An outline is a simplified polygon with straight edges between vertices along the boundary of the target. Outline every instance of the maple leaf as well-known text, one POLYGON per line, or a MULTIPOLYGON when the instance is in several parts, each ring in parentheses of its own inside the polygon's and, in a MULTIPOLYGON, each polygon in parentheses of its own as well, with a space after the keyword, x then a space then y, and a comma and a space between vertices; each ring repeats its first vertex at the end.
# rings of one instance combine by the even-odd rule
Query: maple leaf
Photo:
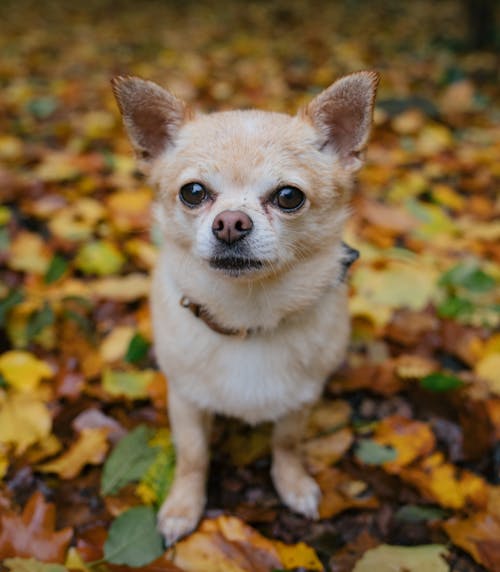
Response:
POLYGON ((68 547, 73 535, 73 528, 67 528, 57 531, 55 529, 55 506, 50 503, 46 503, 43 496, 40 492, 35 492, 28 501, 21 515, 10 512, 0 515, 0 558, 21 557, 33 557, 43 562, 52 562, 63 563, 68 547))

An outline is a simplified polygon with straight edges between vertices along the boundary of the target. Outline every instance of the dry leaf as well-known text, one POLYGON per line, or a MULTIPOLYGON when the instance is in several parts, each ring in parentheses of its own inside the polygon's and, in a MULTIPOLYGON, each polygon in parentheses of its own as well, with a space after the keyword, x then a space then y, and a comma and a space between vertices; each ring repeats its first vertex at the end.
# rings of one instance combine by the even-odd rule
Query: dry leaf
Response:
POLYGON ((64 563, 66 552, 73 535, 73 531, 70 527, 59 531, 55 531, 55 505, 46 503, 41 492, 36 492, 30 498, 21 515, 13 513, 5 513, 0 516, 0 558, 19 557, 33 557, 43 562, 51 562, 64 563))
POLYGON ((107 442, 108 428, 87 428, 82 430, 77 439, 65 453, 58 458, 37 467, 39 471, 45 472, 56 473, 63 479, 72 479, 78 475, 86 464, 101 464, 104 460, 109 447, 107 442))

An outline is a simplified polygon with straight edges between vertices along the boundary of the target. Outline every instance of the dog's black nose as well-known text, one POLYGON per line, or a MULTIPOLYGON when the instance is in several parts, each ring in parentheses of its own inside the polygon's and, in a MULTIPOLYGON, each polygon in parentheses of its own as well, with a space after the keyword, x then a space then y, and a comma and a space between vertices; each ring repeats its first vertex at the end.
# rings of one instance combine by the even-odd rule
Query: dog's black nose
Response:
POLYGON ((224 210, 215 217, 212 226, 212 230, 217 239, 228 244, 231 244, 245 237, 253 228, 253 223, 248 215, 241 211, 224 210))

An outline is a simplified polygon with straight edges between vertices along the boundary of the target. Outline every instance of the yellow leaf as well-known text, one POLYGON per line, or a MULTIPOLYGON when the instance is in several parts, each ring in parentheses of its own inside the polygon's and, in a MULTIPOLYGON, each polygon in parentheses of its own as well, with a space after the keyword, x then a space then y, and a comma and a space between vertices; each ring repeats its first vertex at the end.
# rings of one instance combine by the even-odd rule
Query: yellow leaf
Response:
POLYGON ((314 438, 305 442, 303 446, 307 465, 310 469, 312 473, 316 473, 340 460, 350 448, 353 442, 354 437, 351 429, 346 427, 332 433, 314 438))
POLYGON ((274 544, 278 552, 280 558, 285 569, 304 568, 308 570, 312 570, 322 572, 324 568, 314 549, 302 542, 294 545, 287 545, 279 541, 275 541, 274 544))
POLYGON ((70 547, 66 558, 65 567, 69 570, 73 571, 74 570, 84 572, 90 572, 92 567, 87 566, 86 562, 84 561, 75 547, 70 547))
POLYGON ((144 274, 137 273, 133 273, 123 277, 109 277, 94 281, 89 284, 90 292, 97 297, 102 298, 126 302, 133 301, 139 298, 148 297, 150 289, 150 277, 144 274))
POLYGON ((150 227, 150 216, 152 196, 152 191, 148 188, 142 188, 129 191, 118 191, 112 194, 108 200, 108 207, 111 212, 111 216, 112 224, 121 232, 128 232, 133 229, 143 230, 150 227))
POLYGON ((119 371, 108 369, 104 371, 102 379, 102 385, 105 391, 111 395, 121 395, 126 396, 132 399, 148 398, 148 387, 155 378, 155 373, 153 370, 137 371, 119 371))
POLYGON ((28 447, 45 439, 49 436, 51 430, 52 422, 50 414, 46 405, 29 394, 19 393, 13 393, 0 400, 0 442, 14 444, 16 449, 16 454, 22 454, 28 447))
POLYGON ((38 470, 44 472, 56 473, 63 479, 71 479, 77 476, 86 464, 98 465, 104 461, 108 448, 107 436, 109 432, 108 428, 102 427, 100 428, 93 428, 83 429, 78 438, 71 446, 68 451, 56 459, 38 466, 38 470))
POLYGON ((49 378, 53 376, 53 371, 47 363, 37 358, 28 352, 16 350, 13 350, 0 355, 0 372, 3 376, 8 384, 18 390, 25 392, 30 392, 37 387, 43 378, 49 378))
POLYGON ((84 244, 79 251, 75 260, 75 266, 86 274, 96 274, 102 276, 118 272, 124 264, 125 260, 123 255, 114 243, 102 240, 98 240, 84 244))
POLYGON ((452 146, 454 142, 453 135, 449 129, 443 125, 433 123, 425 126, 420 132, 416 141, 416 151, 422 155, 427 156, 431 156, 441 152, 452 146))
POLYGON ((51 259, 51 254, 44 240, 37 234, 26 231, 20 231, 12 242, 9 250, 10 254, 8 264, 11 269, 26 272, 31 272, 37 274, 44 274, 47 269, 51 259))
POLYGON ((378 547, 368 550, 355 565, 353 572, 399 572, 404 570, 406 572, 448 572, 450 568, 445 559, 447 552, 446 547, 442 545, 400 546, 380 545, 378 547))
POLYGON ((477 375, 486 381, 492 393, 500 396, 500 353, 489 353, 476 364, 475 369, 477 375))
POLYGON ((384 309, 391 309, 405 307, 418 311, 422 310, 432 300, 436 293, 436 281, 437 273, 432 266, 416 259, 400 260, 390 260, 384 268, 361 267, 353 273, 352 282, 356 290, 356 296, 364 299, 367 305, 384 309))
POLYGON ((9 464, 9 459, 7 454, 8 450, 8 447, 4 444, 0 443, 0 481, 6 475, 9 464))
POLYGON ((99 349, 100 354, 104 362, 110 363, 122 359, 126 353, 131 340, 136 330, 130 326, 118 326, 112 330, 102 343, 99 349))
POLYGON ((48 224, 51 231, 55 236, 68 240, 83 240, 91 237, 95 227, 99 220, 105 217, 106 211, 102 204, 97 200, 85 197, 78 200, 70 206, 61 209, 52 216, 48 224))
POLYGON ((393 447, 397 453, 397 457, 394 461, 384 462, 383 467, 390 472, 399 472, 400 468, 410 464, 417 459, 426 455, 433 451, 436 445, 434 434, 427 423, 408 419, 399 415, 394 415, 381 421, 378 425, 375 432, 374 440, 381 445, 393 447))
POLYGON ((405 481, 413 485, 428 498, 438 503, 445 508, 460 509, 468 504, 472 504, 478 507, 484 506, 488 500, 488 486, 482 478, 466 470, 458 471, 456 466, 446 462, 442 453, 437 452, 422 460, 419 465, 404 467, 400 470, 400 477, 405 481))

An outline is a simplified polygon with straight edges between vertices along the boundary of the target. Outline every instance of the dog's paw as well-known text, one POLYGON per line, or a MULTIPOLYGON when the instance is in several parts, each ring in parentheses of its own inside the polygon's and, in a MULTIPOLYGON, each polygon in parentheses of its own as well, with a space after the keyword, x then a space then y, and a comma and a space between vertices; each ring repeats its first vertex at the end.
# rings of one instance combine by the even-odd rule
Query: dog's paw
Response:
POLYGON ((319 519, 319 513, 318 509, 321 496, 320 488, 314 479, 306 473, 305 468, 300 471, 295 470, 289 471, 284 467, 280 467, 277 471, 275 466, 272 473, 274 484, 282 500, 291 510, 311 519, 319 519))
POLYGON ((205 500, 203 496, 195 494, 191 491, 186 491, 180 494, 177 489, 173 491, 163 504, 158 514, 157 526, 159 531, 164 537, 166 546, 170 546, 195 529, 202 515, 205 500))

